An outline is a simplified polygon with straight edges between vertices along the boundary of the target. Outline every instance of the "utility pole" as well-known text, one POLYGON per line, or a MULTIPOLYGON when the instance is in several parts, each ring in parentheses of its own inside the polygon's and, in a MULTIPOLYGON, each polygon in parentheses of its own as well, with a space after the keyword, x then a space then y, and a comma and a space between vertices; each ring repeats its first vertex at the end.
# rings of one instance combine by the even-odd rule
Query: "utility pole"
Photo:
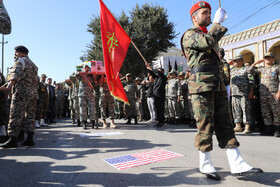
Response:
POLYGON ((2 66, 1 71, 4 76, 4 44, 7 44, 9 42, 5 41, 4 43, 4 34, 2 34, 2 42, 0 42, 2 45, 2 66))

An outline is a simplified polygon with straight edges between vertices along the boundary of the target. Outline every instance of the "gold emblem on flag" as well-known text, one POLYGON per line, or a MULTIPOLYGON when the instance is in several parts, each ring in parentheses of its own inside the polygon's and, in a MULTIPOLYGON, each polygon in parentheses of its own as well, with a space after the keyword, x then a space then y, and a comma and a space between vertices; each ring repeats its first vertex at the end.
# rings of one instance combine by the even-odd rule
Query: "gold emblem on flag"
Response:
POLYGON ((109 53, 111 53, 113 49, 115 49, 118 45, 118 40, 115 35, 115 33, 111 34, 113 33, 108 32, 107 33, 106 37, 108 38, 107 46, 109 47, 108 50, 109 48, 109 53))

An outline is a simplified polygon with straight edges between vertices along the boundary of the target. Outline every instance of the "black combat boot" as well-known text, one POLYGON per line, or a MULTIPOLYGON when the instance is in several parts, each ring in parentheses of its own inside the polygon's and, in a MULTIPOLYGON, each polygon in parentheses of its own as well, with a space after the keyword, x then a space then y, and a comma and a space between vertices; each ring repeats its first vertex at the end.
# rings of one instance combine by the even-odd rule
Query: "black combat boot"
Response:
POLYGON ((72 119, 72 124, 75 124, 75 119, 72 119))
POLYGON ((20 131, 20 132, 17 138, 17 142, 20 142, 24 140, 24 134, 25 132, 24 131, 20 131))
POLYGON ((274 137, 280 137, 280 126, 275 126, 275 130, 274 137))
POLYGON ((266 130, 265 131, 261 133, 261 135, 266 136, 273 136, 273 132, 274 130, 273 125, 268 125, 267 127, 266 125, 266 130))
POLYGON ((10 136, 8 140, 9 141, 7 141, 4 143, 0 145, 0 147, 7 148, 12 148, 17 147, 17 137, 15 136, 10 136))
POLYGON ((35 144, 33 140, 33 137, 34 133, 28 133, 27 136, 26 142, 25 140, 22 144, 24 146, 34 146, 35 144))
POLYGON ((135 124, 139 124, 138 123, 137 117, 134 117, 135 123, 135 124))
POLYGON ((83 121, 83 129, 87 129, 87 121, 83 121))
POLYGON ((95 129, 93 128, 98 129, 98 124, 95 124, 95 120, 93 120, 91 121, 92 125, 92 129, 95 129))
POLYGON ((77 120, 77 127, 80 127, 81 125, 80 120, 77 120))
POLYGON ((128 121, 124 124, 131 124, 131 118, 129 117, 127 119, 128 121))

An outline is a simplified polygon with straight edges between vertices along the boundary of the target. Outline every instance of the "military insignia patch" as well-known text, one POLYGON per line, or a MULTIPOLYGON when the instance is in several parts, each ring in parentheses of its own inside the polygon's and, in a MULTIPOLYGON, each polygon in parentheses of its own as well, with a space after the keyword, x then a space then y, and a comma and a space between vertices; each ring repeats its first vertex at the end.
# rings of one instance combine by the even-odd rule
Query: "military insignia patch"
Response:
POLYGON ((205 7, 205 4, 202 0, 199 4, 199 5, 201 8, 205 7))

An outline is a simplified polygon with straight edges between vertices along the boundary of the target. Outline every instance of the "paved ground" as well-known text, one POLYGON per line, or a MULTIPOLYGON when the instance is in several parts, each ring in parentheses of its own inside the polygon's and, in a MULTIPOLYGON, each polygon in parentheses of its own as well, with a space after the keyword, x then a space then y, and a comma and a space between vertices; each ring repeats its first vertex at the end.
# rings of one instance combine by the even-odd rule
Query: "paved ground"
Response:
POLYGON ((0 186, 29 186, 98 186, 115 187, 138 186, 230 186, 238 187, 243 186, 280 186, 280 138, 268 137, 263 137, 256 134, 249 135, 237 134, 237 137, 241 144, 240 150, 244 159, 253 166, 262 168, 265 172, 264 174, 249 178, 238 178, 231 176, 227 160, 225 151, 218 148, 216 138, 214 141, 214 150, 211 154, 215 167, 223 179, 217 182, 206 179, 203 175, 198 172, 198 152, 193 146, 193 142, 196 130, 192 129, 185 125, 175 126, 167 125, 163 128, 159 129, 155 129, 152 124, 144 123, 137 125, 125 125, 123 120, 116 121, 120 128, 118 129, 83 130, 80 126, 79 128, 72 125, 70 120, 58 120, 59 123, 45 128, 38 129, 35 135, 35 141, 36 145, 33 147, 24 147, 19 144, 19 147, 14 149, 0 149, 0 186), (181 157, 142 166, 119 171, 102 160, 105 158, 110 158, 127 154, 138 153, 156 149, 163 149, 185 155, 181 157), (82 138, 80 134, 95 132, 122 132, 122 135, 82 138))

